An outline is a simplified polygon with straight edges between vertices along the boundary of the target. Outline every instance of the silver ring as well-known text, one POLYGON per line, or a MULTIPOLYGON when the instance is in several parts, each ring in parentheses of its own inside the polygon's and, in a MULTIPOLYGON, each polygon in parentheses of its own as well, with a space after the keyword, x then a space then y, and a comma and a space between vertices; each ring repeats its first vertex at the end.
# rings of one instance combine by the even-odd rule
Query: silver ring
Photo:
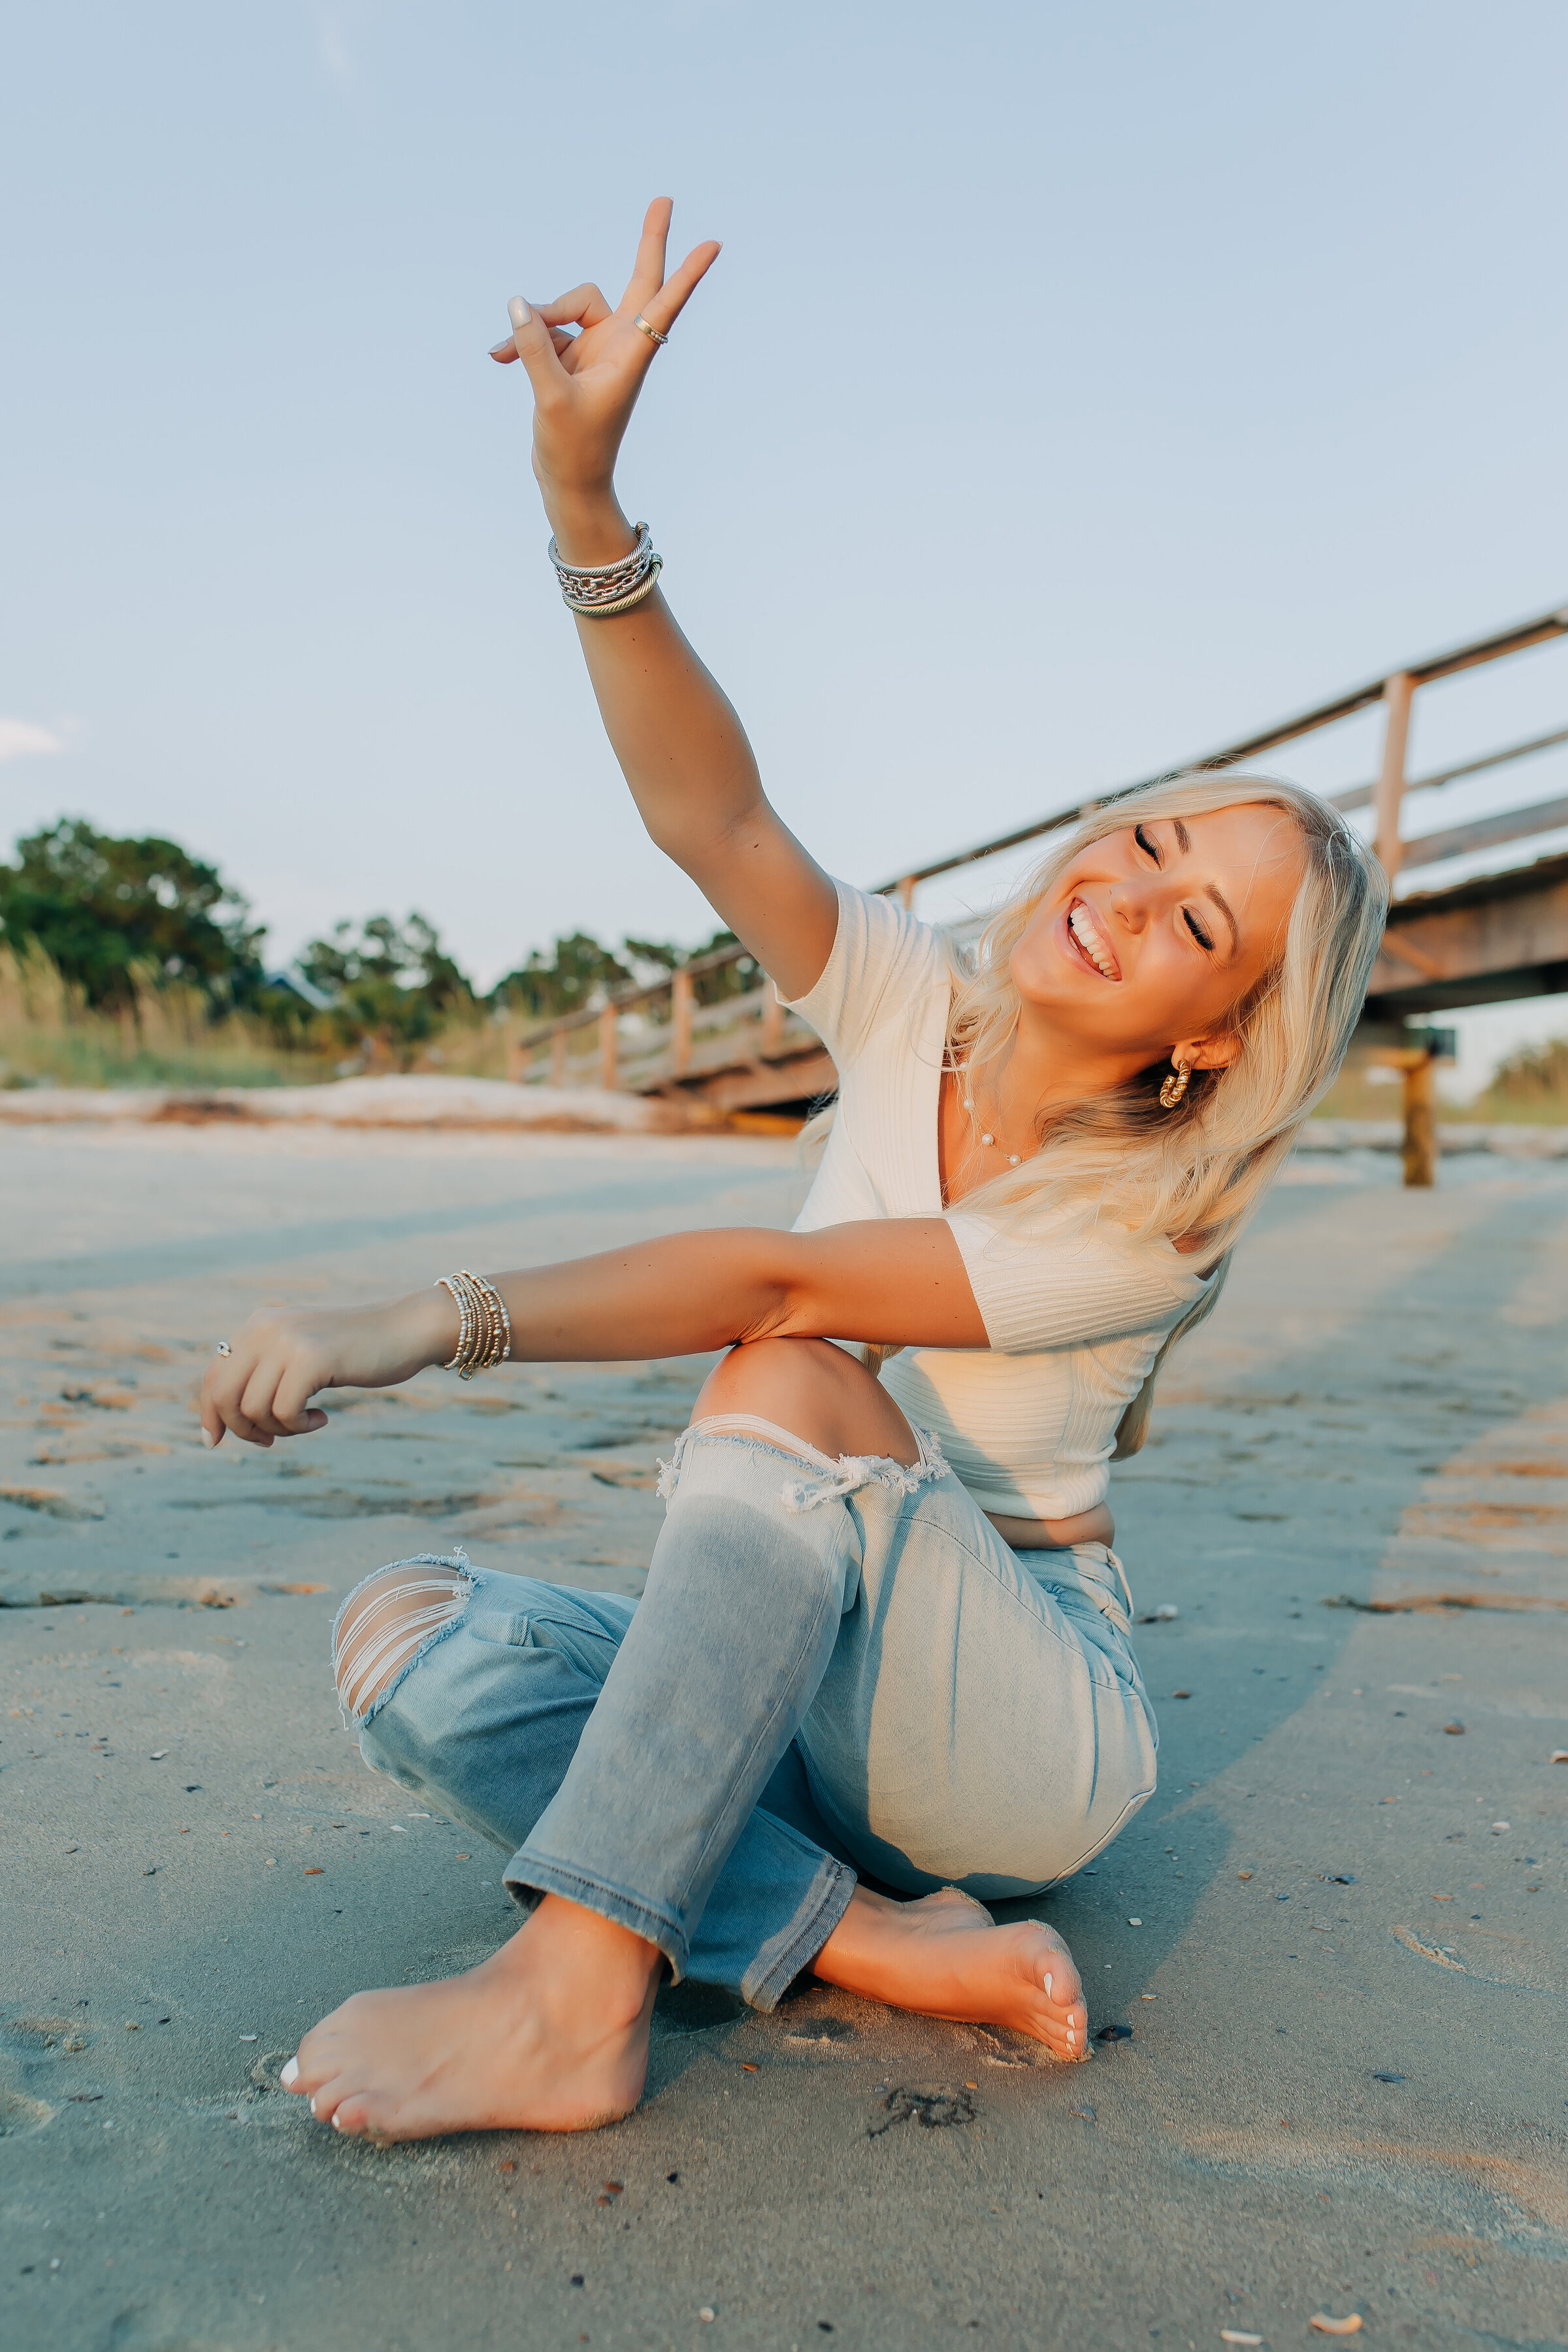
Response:
POLYGON ((232 1355, 232 1348, 228 1342, 221 1340, 216 1343, 216 1354, 224 1357, 228 1357, 232 1355))
POLYGON ((658 345, 666 345, 669 339, 668 333, 662 333, 653 328, 643 315, 639 312, 634 320, 634 325, 645 333, 658 345))

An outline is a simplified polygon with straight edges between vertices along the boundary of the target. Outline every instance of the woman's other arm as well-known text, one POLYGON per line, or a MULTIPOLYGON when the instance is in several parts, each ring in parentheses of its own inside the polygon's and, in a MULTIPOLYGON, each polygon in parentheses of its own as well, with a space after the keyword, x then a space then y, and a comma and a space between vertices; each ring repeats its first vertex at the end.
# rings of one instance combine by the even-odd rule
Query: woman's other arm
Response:
MULTIPOLYGON (((731 704, 679 630, 658 589, 629 611, 609 618, 578 618, 578 632, 605 730, 652 840, 685 870, 787 996, 804 995, 821 974, 832 948, 838 912, 834 887, 766 800, 752 748, 731 704)), ((521 360, 534 393, 533 467, 562 559, 576 566, 610 563, 630 551, 637 535, 617 498, 613 476, 618 450, 644 378, 661 349, 634 323, 639 313, 666 335, 721 248, 700 244, 667 280, 664 263, 672 204, 660 198, 648 208, 630 283, 616 309, 591 284, 534 309, 514 304, 514 338, 493 352, 499 361, 521 360)))
MULTIPOLYGON (((559 1265, 495 1277, 511 1323, 514 1360, 607 1361, 700 1353, 765 1338, 825 1337, 961 1349, 986 1348, 988 1338, 956 1242, 944 1220, 931 1218, 848 1223, 803 1234, 747 1228, 673 1235, 559 1265)), ((436 1286, 404 1298, 363 1310, 300 1314, 268 1309, 249 1318, 228 1356, 213 1359, 205 1379, 201 1411, 205 1440, 216 1445, 226 1432, 262 1445, 322 1427, 327 1416, 308 1401, 328 1388, 394 1386, 454 1356, 458 1334, 458 1311, 447 1291, 436 1286)))

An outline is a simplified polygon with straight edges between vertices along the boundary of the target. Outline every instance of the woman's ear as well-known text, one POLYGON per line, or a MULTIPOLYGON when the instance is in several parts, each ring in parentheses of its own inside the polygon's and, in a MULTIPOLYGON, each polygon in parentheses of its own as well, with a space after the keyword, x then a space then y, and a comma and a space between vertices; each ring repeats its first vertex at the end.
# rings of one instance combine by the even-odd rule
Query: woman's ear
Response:
POLYGON ((1194 1071, 1215 1071, 1231 1066, 1239 1056, 1242 1047, 1242 1039, 1232 1034, 1223 1034, 1183 1042, 1173 1049, 1172 1063, 1186 1062, 1194 1071))

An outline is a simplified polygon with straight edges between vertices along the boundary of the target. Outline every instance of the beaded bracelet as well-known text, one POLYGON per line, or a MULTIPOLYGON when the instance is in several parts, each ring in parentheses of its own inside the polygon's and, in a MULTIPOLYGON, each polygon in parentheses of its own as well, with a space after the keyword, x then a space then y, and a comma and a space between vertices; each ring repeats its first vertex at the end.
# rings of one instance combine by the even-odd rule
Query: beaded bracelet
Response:
POLYGON ((626 555, 605 566, 570 566, 560 557, 553 535, 549 542, 548 556, 555 570, 563 602, 572 612, 590 617, 607 617, 630 608, 648 594, 656 584, 664 560, 653 550, 649 525, 639 522, 636 545, 626 555))
POLYGON ((447 1288, 458 1308, 460 1322, 458 1343, 453 1358, 443 1367, 467 1381, 478 1370, 488 1370, 510 1357, 511 1331, 506 1307, 494 1285, 465 1268, 451 1276, 438 1277, 436 1286, 447 1288))

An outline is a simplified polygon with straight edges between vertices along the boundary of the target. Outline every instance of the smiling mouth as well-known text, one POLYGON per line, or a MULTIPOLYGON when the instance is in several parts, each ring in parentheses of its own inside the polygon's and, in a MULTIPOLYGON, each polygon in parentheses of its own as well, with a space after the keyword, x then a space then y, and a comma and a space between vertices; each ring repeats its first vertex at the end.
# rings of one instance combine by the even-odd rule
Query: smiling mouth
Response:
POLYGON ((1080 898, 1075 898, 1070 906, 1068 918, 1068 928, 1075 946, 1086 962, 1102 978, 1110 982, 1121 982, 1121 970, 1110 947, 1096 925, 1088 905, 1080 898))

